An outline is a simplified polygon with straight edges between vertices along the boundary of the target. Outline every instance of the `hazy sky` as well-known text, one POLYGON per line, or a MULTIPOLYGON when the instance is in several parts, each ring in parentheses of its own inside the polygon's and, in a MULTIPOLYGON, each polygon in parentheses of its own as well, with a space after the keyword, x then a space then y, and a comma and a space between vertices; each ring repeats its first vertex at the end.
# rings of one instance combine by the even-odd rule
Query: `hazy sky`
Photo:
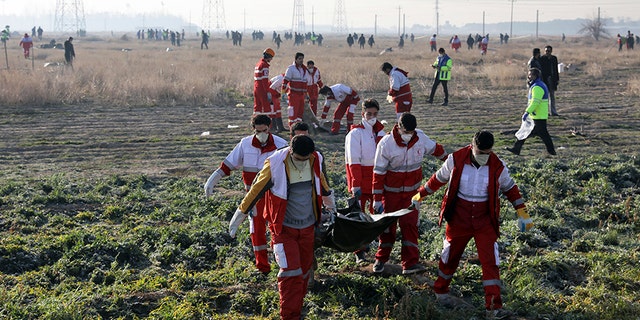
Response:
MULTIPOLYGON (((291 28, 294 9, 294 0, 208 0, 66 0, 0 0, 0 16, 24 16, 28 26, 36 19, 51 21, 58 2, 63 2, 69 5, 78 2, 83 3, 85 14, 107 12, 125 15, 142 14, 154 15, 173 13, 195 24, 202 25, 204 3, 222 3, 227 29, 249 28, 270 30, 278 26, 291 28)), ((511 8, 513 3, 513 21, 536 21, 536 10, 540 22, 557 19, 596 18, 599 6, 601 16, 618 20, 640 20, 640 0, 534 0, 444 0, 438 1, 440 26, 448 22, 453 25, 461 26, 467 23, 482 23, 484 18, 486 23, 507 22, 511 20, 511 8)), ((435 26, 436 21, 436 0, 304 0, 304 19, 308 29, 312 22, 316 25, 333 25, 337 2, 343 2, 348 28, 371 27, 377 17, 377 25, 384 28, 397 28, 400 13, 407 27, 416 24, 435 26)))

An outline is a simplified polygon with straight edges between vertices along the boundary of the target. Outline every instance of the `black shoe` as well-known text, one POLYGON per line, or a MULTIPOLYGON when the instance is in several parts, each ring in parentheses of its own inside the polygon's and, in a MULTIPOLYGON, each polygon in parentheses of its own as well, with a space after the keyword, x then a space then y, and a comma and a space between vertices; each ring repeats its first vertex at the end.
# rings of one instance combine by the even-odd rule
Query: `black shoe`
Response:
POLYGON ((444 102, 440 105, 443 106, 448 106, 448 102, 444 102))
POLYGON ((429 104, 432 104, 434 102, 432 101, 434 100, 431 99, 427 100, 428 105, 429 104))
POLYGON ((520 152, 516 151, 514 148, 506 147, 505 146, 505 150, 506 150, 516 155, 520 155, 520 152))

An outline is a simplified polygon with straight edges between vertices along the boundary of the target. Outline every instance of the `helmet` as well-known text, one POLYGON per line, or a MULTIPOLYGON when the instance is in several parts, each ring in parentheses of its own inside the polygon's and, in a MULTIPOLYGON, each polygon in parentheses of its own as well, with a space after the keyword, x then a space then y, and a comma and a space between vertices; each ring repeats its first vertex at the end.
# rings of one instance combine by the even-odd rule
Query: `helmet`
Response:
POLYGON ((263 54, 267 54, 271 56, 271 57, 275 57, 275 53, 273 49, 269 48, 266 48, 263 53, 263 54))

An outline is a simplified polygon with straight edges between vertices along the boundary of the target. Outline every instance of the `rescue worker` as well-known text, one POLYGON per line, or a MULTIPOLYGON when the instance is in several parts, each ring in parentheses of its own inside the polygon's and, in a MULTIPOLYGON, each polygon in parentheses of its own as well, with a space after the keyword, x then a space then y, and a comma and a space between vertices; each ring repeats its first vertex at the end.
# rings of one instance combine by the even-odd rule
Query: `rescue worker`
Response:
POLYGON ((24 58, 27 59, 30 57, 30 50, 33 46, 33 41, 32 37, 27 34, 29 33, 25 33, 19 44, 23 49, 24 58))
POLYGON ((307 89, 307 93, 309 100, 309 105, 315 116, 317 116, 317 109, 318 101, 319 89, 323 87, 324 85, 322 81, 320 71, 315 65, 314 61, 308 59, 307 64, 308 76, 307 89))
POLYGON ((505 163, 493 152, 494 138, 489 131, 479 131, 474 135, 472 144, 462 148, 449 155, 442 166, 418 191, 412 199, 413 206, 419 209, 421 198, 433 193, 448 183, 442 203, 439 219, 439 224, 446 220, 447 224, 443 242, 444 246, 439 263, 438 277, 434 285, 437 301, 447 307, 456 307, 456 300, 449 295, 451 281, 467 244, 473 237, 482 268, 482 277, 485 296, 485 306, 488 319, 503 319, 510 316, 510 312, 503 309, 500 289, 502 285, 498 268, 500 261, 497 241, 499 234, 500 208, 500 193, 505 195, 517 212, 519 230, 528 231, 533 225, 517 185, 510 175, 505 163))
MULTIPOLYGON (((447 154, 443 147, 425 135, 423 131, 416 129, 417 123, 415 116, 410 113, 404 113, 391 132, 381 139, 376 148, 373 173, 373 185, 374 209, 375 213, 392 212, 407 208, 411 205, 411 199, 417 191, 422 179, 422 161, 427 154, 442 160, 446 159, 447 154)), ((425 267, 419 263, 418 235, 418 210, 413 211, 401 217, 379 236, 379 246, 375 256, 376 260, 373 266, 373 273, 382 273, 386 262, 388 261, 396 238, 396 222, 400 227, 402 235, 401 250, 402 274, 410 274, 424 271, 425 267)))
POLYGON ((275 55, 275 52, 270 48, 266 48, 263 52, 263 56, 257 63, 254 69, 254 86, 253 90, 254 100, 254 114, 265 114, 269 115, 271 108, 269 98, 269 69, 270 63, 275 55))
MULTIPOLYGON (((257 173, 262 169, 265 160, 277 150, 287 146, 287 141, 276 135, 269 133, 269 128, 272 120, 266 115, 262 114, 258 114, 253 117, 251 123, 254 133, 242 139, 222 162, 218 168, 213 172, 204 185, 204 190, 207 197, 213 195, 213 189, 219 182, 224 177, 230 176, 231 172, 242 167, 242 177, 245 187, 245 191, 249 190, 257 173)), ((264 274, 268 274, 271 270, 271 266, 268 260, 267 251, 268 247, 266 235, 266 227, 264 215, 265 205, 265 201, 258 201, 253 208, 254 213, 251 218, 250 223, 250 234, 256 261, 255 264, 258 270, 264 274)))
POLYGON ((352 124, 353 124, 353 120, 355 109, 360 99, 356 91, 344 84, 339 83, 332 86, 325 86, 318 92, 326 97, 321 118, 326 119, 328 112, 330 108, 331 102, 335 101, 339 103, 333 115, 333 121, 330 134, 335 135, 339 134, 342 116, 347 112, 347 132, 349 131, 352 124))
POLYGON ((389 77, 389 88, 387 97, 387 101, 391 103, 395 102, 396 118, 396 122, 404 112, 411 112, 412 102, 412 94, 409 80, 407 72, 397 67, 392 66, 389 62, 384 62, 381 67, 381 70, 389 77))
MULTIPOLYGON (((366 99, 362 105, 362 118, 361 123, 352 126, 345 138, 345 157, 347 184, 348 189, 353 197, 359 198, 362 211, 366 213, 373 214, 373 196, 372 191, 374 158, 377 144, 386 134, 384 130, 384 126, 377 118, 379 110, 379 103, 374 99, 366 99)), ((358 250, 355 253, 357 263, 362 263, 366 261, 365 250, 358 250)))
POLYGON ((303 65, 304 59, 304 53, 296 52, 294 63, 289 66, 286 70, 281 90, 287 92, 288 104, 287 112, 288 110, 289 127, 291 127, 294 123, 302 121, 303 117, 308 80, 307 68, 303 65))
POLYGON ((444 98, 444 102, 440 105, 444 106, 448 106, 449 95, 448 88, 448 82, 451 78, 452 60, 446 53, 444 48, 439 48, 439 54, 432 66, 436 71, 434 75, 434 80, 429 98, 427 102, 431 104, 433 100, 435 93, 439 84, 442 84, 443 89, 445 97, 444 98))
POLYGON ((281 112, 281 91, 282 83, 284 78, 284 74, 279 74, 269 80, 268 99, 270 103, 270 116, 272 120, 271 131, 277 133, 287 130, 284 127, 281 112))
POLYGON ((433 34, 429 41, 430 47, 430 51, 432 52, 437 51, 437 45, 436 40, 437 42, 437 38, 436 34, 433 34))
POLYGON ((335 200, 332 192, 328 187, 325 176, 322 172, 322 156, 314 151, 314 141, 307 135, 295 135, 291 141, 291 146, 276 151, 265 161, 264 166, 257 176, 253 185, 240 204, 230 223, 229 232, 234 236, 240 223, 250 212, 252 207, 264 196, 267 204, 265 214, 271 233, 275 258, 280 268, 277 278, 280 301, 280 319, 301 319, 301 312, 308 285, 308 280, 314 260, 314 238, 315 226, 331 215, 322 215, 322 205, 329 211, 335 212, 335 200))
POLYGON ((548 104, 549 91, 547 87, 541 79, 541 71, 535 68, 531 68, 528 73, 529 86, 528 99, 528 105, 521 119, 524 121, 529 117, 534 120, 534 126, 529 136, 521 140, 517 140, 512 148, 506 147, 505 149, 516 155, 519 155, 522 147, 528 137, 534 136, 539 136, 545 144, 548 155, 556 155, 556 154, 553 142, 547 129, 548 109, 549 102, 548 104))

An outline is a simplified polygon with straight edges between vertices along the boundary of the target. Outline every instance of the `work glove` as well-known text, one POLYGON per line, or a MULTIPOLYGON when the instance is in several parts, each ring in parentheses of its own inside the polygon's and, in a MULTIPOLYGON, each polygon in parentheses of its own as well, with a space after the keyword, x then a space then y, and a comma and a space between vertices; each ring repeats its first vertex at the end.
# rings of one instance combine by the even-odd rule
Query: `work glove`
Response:
POLYGON ((237 230, 244 220, 247 218, 248 214, 243 213, 239 208, 235 212, 234 216, 232 218, 229 223, 229 233, 232 238, 235 238, 237 230))
POLYGON ((335 198, 333 190, 332 190, 330 195, 326 196, 322 196, 323 203, 325 210, 334 213, 336 212, 336 205, 335 198))
POLYGON ((518 226, 521 232, 524 232, 529 230, 533 227, 533 223, 531 218, 526 207, 523 207, 516 210, 518 218, 518 226))
POLYGON ((360 198, 362 194, 361 189, 360 187, 352 187, 351 190, 351 192, 354 198, 360 198))
POLYGON ((522 117, 522 121, 526 121, 529 115, 529 113, 527 112, 525 112, 522 117))
POLYGON ((418 211, 419 213, 422 199, 419 192, 418 191, 411 199, 411 206, 408 208, 412 208, 418 211))
POLYGON ((387 95, 386 100, 388 103, 393 103, 393 97, 389 95, 387 95))
POLYGON ((269 103, 272 103, 272 94, 271 92, 267 92, 267 98, 269 103))
POLYGON ((223 173, 219 170, 215 170, 212 174, 208 179, 205 184, 204 186, 205 196, 208 197, 212 195, 213 193, 213 188, 218 184, 220 180, 223 176, 223 173))
POLYGON ((373 205, 374 209, 374 213, 379 214, 380 214, 384 212, 384 209, 382 201, 374 201, 373 205))

